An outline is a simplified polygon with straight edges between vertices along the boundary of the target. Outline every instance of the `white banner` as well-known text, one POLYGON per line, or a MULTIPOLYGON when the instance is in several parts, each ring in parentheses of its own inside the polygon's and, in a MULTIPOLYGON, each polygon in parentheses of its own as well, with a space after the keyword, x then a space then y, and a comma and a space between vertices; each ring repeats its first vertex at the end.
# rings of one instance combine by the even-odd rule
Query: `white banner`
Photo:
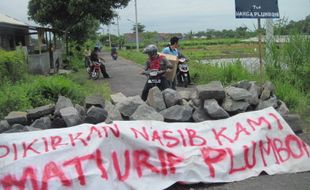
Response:
POLYGON ((243 113, 225 120, 209 121, 198 123, 168 123, 153 121, 116 121, 112 124, 103 123, 96 125, 85 124, 74 127, 62 129, 55 129, 25 133, 5 134, 0 134, 0 189, 10 190, 16 189, 21 190, 25 189, 29 190, 104 189, 145 189, 160 190, 166 188, 177 182, 193 183, 202 182, 206 183, 239 181, 254 176, 258 176, 263 170, 269 174, 293 173, 310 170, 310 149, 300 138, 296 136, 288 125, 272 107, 261 111, 243 113))

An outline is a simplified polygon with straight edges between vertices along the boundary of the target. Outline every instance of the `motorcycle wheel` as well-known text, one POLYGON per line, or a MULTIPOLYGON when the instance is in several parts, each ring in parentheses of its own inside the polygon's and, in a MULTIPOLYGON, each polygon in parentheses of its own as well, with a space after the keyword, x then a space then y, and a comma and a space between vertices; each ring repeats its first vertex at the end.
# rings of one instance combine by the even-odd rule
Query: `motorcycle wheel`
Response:
POLYGON ((99 78, 100 74, 98 71, 94 71, 93 73, 92 71, 92 78, 93 80, 97 80, 99 78))
POLYGON ((185 77, 184 78, 183 84, 186 89, 188 85, 188 79, 189 78, 185 77))

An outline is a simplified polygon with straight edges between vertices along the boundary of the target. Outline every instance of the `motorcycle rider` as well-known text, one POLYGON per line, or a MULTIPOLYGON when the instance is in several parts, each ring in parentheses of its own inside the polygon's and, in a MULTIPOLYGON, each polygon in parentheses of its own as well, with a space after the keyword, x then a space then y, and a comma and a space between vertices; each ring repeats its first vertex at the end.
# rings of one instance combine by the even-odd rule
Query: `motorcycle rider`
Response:
MULTIPOLYGON (((99 55, 100 50, 99 47, 95 47, 93 51, 91 53, 90 58, 91 62, 99 62, 100 64, 100 69, 104 78, 110 78, 110 77, 106 71, 106 68, 105 65, 102 63, 106 61, 101 57, 99 55)), ((89 72, 93 72, 91 71, 95 68, 93 67, 89 68, 92 70, 89 72)))
MULTIPOLYGON (((148 45, 144 50, 143 53, 148 55, 148 60, 146 61, 145 70, 145 71, 150 70, 156 70, 163 71, 163 73, 167 71, 168 68, 171 68, 171 65, 169 61, 163 56, 159 56, 157 53, 157 48, 155 45, 151 44, 152 45, 148 45)), ((146 81, 146 83, 142 92, 141 98, 146 102, 149 91, 153 86, 153 85, 148 83, 148 81, 146 81)), ((166 78, 162 75, 160 76, 161 82, 158 87, 159 87, 160 90, 164 90, 169 87, 166 78)))
POLYGON ((115 46, 113 45, 111 49, 111 56, 115 61, 117 58, 117 50, 115 46), (114 56, 115 56, 115 57, 114 58, 114 56))
MULTIPOLYGON (((167 54, 173 55, 178 57, 180 60, 180 58, 184 58, 186 59, 184 55, 179 51, 178 52, 179 42, 179 38, 175 36, 170 39, 170 44, 162 50, 162 53, 167 54)), ((175 90, 176 88, 176 78, 174 78, 173 81, 170 81, 170 87, 175 90)), ((179 84, 181 80, 178 74, 179 70, 178 66, 177 64, 176 77, 178 78, 178 82, 179 84)), ((189 72, 188 74, 188 79, 189 84, 191 83, 190 78, 189 72)))

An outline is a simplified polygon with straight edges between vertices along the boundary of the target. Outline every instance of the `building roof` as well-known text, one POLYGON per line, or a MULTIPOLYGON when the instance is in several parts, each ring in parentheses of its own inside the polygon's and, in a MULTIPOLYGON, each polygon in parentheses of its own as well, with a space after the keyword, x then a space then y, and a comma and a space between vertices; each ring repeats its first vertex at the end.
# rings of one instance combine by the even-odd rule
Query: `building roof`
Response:
POLYGON ((25 26, 29 27, 28 26, 27 24, 20 21, 4 14, 0 13, 0 23, 9 24, 14 25, 25 26))

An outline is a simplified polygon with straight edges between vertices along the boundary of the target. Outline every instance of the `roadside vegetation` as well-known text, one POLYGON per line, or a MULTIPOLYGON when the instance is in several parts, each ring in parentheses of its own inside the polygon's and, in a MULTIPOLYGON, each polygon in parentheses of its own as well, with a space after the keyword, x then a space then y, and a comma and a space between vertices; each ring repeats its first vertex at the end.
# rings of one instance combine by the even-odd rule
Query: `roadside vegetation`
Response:
POLYGON ((91 94, 98 94, 104 96, 107 100, 110 94, 110 90, 107 83, 99 84, 89 80, 88 79, 84 69, 78 69, 80 68, 84 68, 83 61, 78 59, 80 52, 76 50, 71 53, 73 62, 69 64, 73 67, 80 71, 78 71, 71 74, 63 75, 41 76, 35 76, 27 74, 27 67, 23 53, 21 50, 11 51, 6 51, 0 50, 0 73, 1 77, 0 84, 0 119, 4 118, 10 111, 25 111, 28 109, 56 102, 59 95, 65 96, 71 99, 75 103, 83 104, 85 97, 91 94), (75 62, 74 60, 80 60, 75 62))

